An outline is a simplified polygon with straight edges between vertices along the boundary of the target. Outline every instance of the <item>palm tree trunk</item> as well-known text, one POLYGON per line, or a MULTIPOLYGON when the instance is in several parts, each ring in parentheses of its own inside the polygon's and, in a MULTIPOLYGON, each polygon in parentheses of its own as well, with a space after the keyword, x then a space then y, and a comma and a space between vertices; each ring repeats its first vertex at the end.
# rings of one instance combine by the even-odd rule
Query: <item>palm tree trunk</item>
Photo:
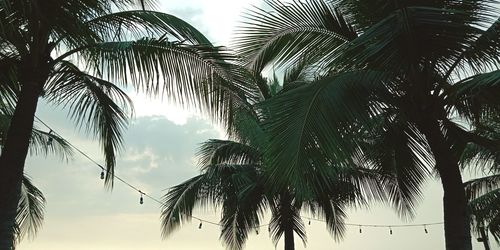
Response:
POLYGON ((290 226, 285 227, 284 240, 284 250, 293 250, 295 249, 294 244, 294 234, 293 229, 290 224, 290 226))
POLYGON ((458 155, 453 153, 450 145, 446 141, 437 121, 433 120, 427 120, 421 127, 422 131, 426 137, 436 162, 436 167, 441 179, 444 195, 443 199, 445 240, 447 250, 472 250, 469 219, 469 215, 467 211, 467 204, 464 187, 458 163, 458 155))
POLYGON ((292 198, 289 192, 285 191, 281 193, 281 199, 280 203, 281 208, 281 212, 284 217, 284 224, 283 222, 284 230, 284 250, 293 250, 295 249, 294 244, 294 226, 293 217, 294 211, 292 198))
POLYGON ((32 81, 30 82, 25 82, 22 86, 21 92, 8 130, 6 140, 0 158, 0 249, 5 250, 13 249, 13 244, 15 225, 15 218, 19 200, 25 161, 28 152, 29 142, 31 135, 38 98, 41 92, 41 87, 39 82, 32 81))

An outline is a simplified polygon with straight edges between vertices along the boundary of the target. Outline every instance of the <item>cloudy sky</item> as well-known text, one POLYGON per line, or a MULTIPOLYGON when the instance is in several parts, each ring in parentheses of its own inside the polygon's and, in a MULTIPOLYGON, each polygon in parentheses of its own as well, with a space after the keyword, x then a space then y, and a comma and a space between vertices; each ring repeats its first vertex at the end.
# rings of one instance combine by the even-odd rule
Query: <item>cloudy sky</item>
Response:
MULTIPOLYGON (((148 250, 171 249, 181 250, 196 249, 224 249, 218 239, 218 227, 205 223, 200 231, 196 220, 182 228, 166 240, 160 237, 159 206, 148 198, 143 205, 139 205, 139 194, 118 182, 112 191, 107 191, 99 177, 100 171, 90 162, 77 154, 69 162, 63 162, 54 157, 30 157, 27 161, 27 173, 32 177, 34 182, 45 194, 48 201, 44 226, 35 240, 26 240, 19 245, 20 250, 64 250, 68 249, 119 250, 143 249, 148 250)), ((202 117, 163 102, 134 94, 136 115, 125 135, 125 148, 118 158, 117 174, 151 195, 160 198, 167 188, 198 174, 194 153, 198 144, 209 138, 223 138, 221 130, 202 117)), ((444 249, 443 232, 442 226, 428 226, 429 233, 425 235, 423 227, 407 228, 393 228, 393 234, 386 228, 364 228, 361 235, 358 227, 350 227, 344 241, 336 242, 328 234, 323 223, 314 221, 307 227, 308 239, 307 249, 368 250, 391 250, 444 249)), ((202 31, 217 45, 227 44, 241 12, 252 5, 261 4, 259 0, 162 0, 161 11, 174 14, 186 20, 202 31)), ((423 200, 418 208, 418 216, 412 221, 403 221, 389 208, 374 206, 371 210, 351 211, 348 222, 358 224, 384 224, 427 223, 442 221, 441 191, 438 182, 430 181, 423 200)), ((37 115, 67 139, 98 161, 103 162, 97 142, 78 132, 67 118, 66 113, 41 103, 37 115)), ((251 234, 246 249, 275 249, 264 227, 259 235, 251 234)), ((216 211, 198 210, 195 215, 206 220, 217 221, 219 217, 216 211)), ((297 249, 305 249, 302 244, 296 240, 297 249)), ((277 248, 283 248, 280 243, 277 248)))

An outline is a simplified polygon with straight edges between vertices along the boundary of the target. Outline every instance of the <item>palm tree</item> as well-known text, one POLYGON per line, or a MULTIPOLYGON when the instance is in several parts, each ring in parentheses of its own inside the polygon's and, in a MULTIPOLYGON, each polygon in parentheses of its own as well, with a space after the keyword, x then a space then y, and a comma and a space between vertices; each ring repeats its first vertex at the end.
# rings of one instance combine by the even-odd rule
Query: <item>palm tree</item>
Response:
MULTIPOLYGON (((478 170, 486 175, 485 176, 470 180, 464 183, 467 198, 471 215, 471 223, 472 231, 475 232, 485 245, 485 248, 489 249, 487 229, 493 235, 497 243, 500 244, 500 176, 499 172, 500 160, 500 151, 492 151, 488 148, 483 147, 473 144, 468 144, 461 158, 462 165, 468 167, 478 170)), ((480 119, 481 127, 476 133, 493 140, 500 140, 500 115, 497 114, 486 119, 480 119)))
MULTIPOLYGON (((326 219, 328 229, 337 240, 342 238, 345 228, 346 206, 365 205, 368 200, 373 198, 382 199, 380 180, 384 179, 366 169, 351 167, 325 169, 319 168, 315 172, 314 161, 309 162, 311 169, 304 177, 309 181, 299 194, 293 185, 276 190, 268 180, 269 170, 263 152, 269 142, 261 127, 264 117, 270 116, 262 113, 236 111, 234 126, 232 132, 232 140, 210 140, 202 144, 198 153, 201 167, 201 174, 171 188, 164 197, 164 205, 162 209, 162 234, 166 237, 181 225, 192 218, 192 210, 198 206, 220 207, 222 214, 220 222, 221 228, 221 239, 229 249, 242 249, 249 233, 260 228, 262 216, 268 208, 271 213, 269 230, 275 245, 284 234, 284 250, 294 250, 294 233, 306 244, 306 235, 303 221, 299 212, 306 210, 319 217, 326 219)), ((268 86, 264 79, 256 78, 262 94, 262 98, 274 96, 282 90, 275 77, 268 86)), ((287 87, 301 83, 297 68, 288 71, 285 78, 287 87)), ((311 159, 316 151, 310 147, 311 159)), ((258 110, 258 102, 252 108, 258 110)))
POLYGON ((500 211, 499 207, 500 203, 500 184, 499 186, 500 175, 496 174, 470 180, 464 183, 467 197, 469 202, 469 208, 471 215, 471 229, 478 235, 478 239, 482 240, 487 248, 489 247, 488 237, 487 232, 489 231, 494 237, 498 244, 500 244, 500 211))
POLYGON ((201 148, 202 162, 210 162, 202 167, 201 174, 171 188, 165 196, 162 211, 162 230, 165 237, 169 235, 179 226, 192 218, 192 212, 195 207, 200 206, 220 207, 222 214, 220 222, 221 228, 221 239, 229 249, 242 249, 249 233, 260 229, 262 217, 267 208, 271 213, 271 219, 269 225, 269 231, 276 245, 284 234, 284 250, 294 250, 294 233, 306 244, 306 235, 303 221, 300 215, 300 210, 313 211, 322 217, 326 218, 329 231, 339 240, 342 236, 345 229, 344 220, 346 216, 345 209, 348 205, 365 202, 361 197, 361 191, 356 189, 354 185, 340 177, 340 175, 318 184, 317 188, 322 188, 323 193, 318 197, 311 196, 307 198, 295 196, 295 191, 291 189, 285 189, 279 192, 270 191, 261 158, 262 154, 252 147, 248 145, 233 141, 219 140, 209 140, 203 144, 201 148))
POLYGON ((459 159, 466 145, 471 143, 498 152, 500 143, 477 133, 479 118, 498 113, 499 73, 500 44, 497 1, 457 0, 428 1, 424 0, 396 1, 383 0, 371 1, 346 0, 332 1, 312 0, 301 2, 284 3, 274 0, 267 0, 271 11, 259 9, 249 12, 244 27, 240 29, 235 45, 251 67, 259 71, 270 65, 285 66, 294 65, 305 59, 309 65, 304 71, 313 75, 328 76, 269 100, 266 106, 274 115, 265 128, 270 133, 270 145, 266 153, 271 161, 272 179, 286 184, 291 181, 300 184, 303 173, 307 172, 308 153, 306 145, 318 145, 323 154, 339 163, 349 164, 354 159, 368 167, 397 174, 399 182, 390 195, 399 210, 411 211, 421 196, 421 187, 435 170, 440 177, 444 193, 443 201, 446 249, 471 249, 467 203, 459 163, 459 159))
MULTIPOLYGON (((205 37, 189 24, 172 15, 143 9, 152 1, 124 0, 77 0, 73 1, 59 0, 42 1, 34 0, 0 0, 0 106, 14 109, 9 129, 5 136, 0 162, 0 249, 11 249, 15 222, 15 214, 20 195, 24 165, 38 100, 42 98, 69 111, 69 115, 80 128, 99 139, 101 148, 104 152, 107 171, 106 184, 112 184, 116 152, 122 144, 121 136, 132 110, 131 100, 127 96, 124 89, 131 88, 151 94, 166 94, 174 98, 184 96, 183 105, 194 105, 214 114, 225 108, 230 109, 238 104, 238 95, 222 84, 215 85, 210 83, 230 81, 227 71, 238 71, 224 60, 228 57, 222 48, 213 47, 205 37), (142 6, 142 10, 135 10, 135 6, 142 6)), ((219 120, 228 120, 222 115, 212 115, 219 120)))

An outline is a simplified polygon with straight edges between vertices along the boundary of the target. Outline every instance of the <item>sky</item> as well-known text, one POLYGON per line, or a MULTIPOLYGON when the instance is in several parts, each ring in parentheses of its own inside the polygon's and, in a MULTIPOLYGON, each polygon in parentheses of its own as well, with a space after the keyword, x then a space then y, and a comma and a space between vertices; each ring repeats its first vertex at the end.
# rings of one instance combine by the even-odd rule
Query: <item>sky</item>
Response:
MULTIPOLYGON (((139 193, 117 181, 112 191, 106 189, 99 177, 100 171, 95 165, 76 153, 72 159, 65 161, 53 156, 31 156, 27 159, 26 172, 47 197, 46 215, 43 227, 35 239, 25 239, 19 246, 18 250, 81 250, 85 249, 102 250, 125 250, 140 249, 149 250, 170 249, 183 250, 206 249, 225 249, 219 240, 219 227, 206 223, 198 230, 199 221, 194 220, 166 239, 162 239, 160 232, 160 206, 147 198, 139 205, 139 193)), ((125 147, 117 158, 116 173, 150 195, 160 198, 168 187, 178 184, 199 173, 194 155, 198 144, 210 138, 224 138, 222 130, 200 115, 169 104, 167 100, 160 100, 131 93, 135 103, 136 116, 131 122, 124 136, 125 147)), ((308 240, 307 249, 368 250, 397 250, 444 249, 443 225, 427 226, 429 233, 425 235, 423 227, 393 228, 392 236, 387 228, 363 228, 360 235, 358 227, 349 227, 345 239, 336 243, 326 230, 324 223, 313 221, 307 228, 308 240)), ((228 45, 232 31, 244 9, 261 4, 259 0, 162 0, 160 6, 160 11, 176 15, 191 23, 218 45, 228 45)), ((410 221, 400 219, 392 209, 376 204, 369 210, 350 210, 348 222, 355 224, 422 224, 442 221, 442 194, 438 180, 430 180, 418 208, 416 217, 410 221)), ((66 112, 48 105, 41 100, 37 115, 58 133, 99 162, 103 162, 97 141, 78 130, 68 118, 66 112)), ((276 249, 264 227, 259 235, 250 234, 246 249, 276 249)), ((193 215, 216 223, 220 217, 215 210, 196 210, 193 215)), ((296 249, 305 249, 304 245, 296 238, 296 249)), ((481 250, 481 245, 474 241, 475 247, 481 250)), ((283 249, 281 241, 276 248, 283 249)))

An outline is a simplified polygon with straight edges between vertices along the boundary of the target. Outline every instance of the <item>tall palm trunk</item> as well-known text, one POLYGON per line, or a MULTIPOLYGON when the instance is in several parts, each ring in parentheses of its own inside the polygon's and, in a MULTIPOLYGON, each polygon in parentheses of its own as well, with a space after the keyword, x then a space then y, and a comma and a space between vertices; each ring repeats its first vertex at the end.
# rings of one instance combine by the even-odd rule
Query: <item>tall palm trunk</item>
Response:
POLYGON ((283 222, 284 232, 284 250, 293 250, 295 249, 294 242, 294 224, 293 220, 294 212, 294 206, 291 195, 286 191, 281 193, 281 212, 284 218, 284 224, 283 222))
POLYGON ((433 120, 427 120, 421 127, 423 132, 426 137, 436 162, 436 167, 441 179, 444 195, 443 199, 445 240, 447 250, 472 250, 469 219, 469 215, 467 211, 467 204, 465 195, 465 191, 458 163, 458 156, 453 154, 451 147, 446 141, 437 121, 433 120))
POLYGON ((284 240, 284 250, 293 250, 295 249, 294 244, 294 234, 293 229, 291 225, 289 226, 287 225, 286 229, 285 227, 284 240))
MULTIPOLYGON (((6 140, 0 158, 0 250, 7 250, 13 249, 16 212, 19 200, 25 161, 28 151, 29 143, 39 96, 41 92, 43 84, 47 77, 36 74, 36 70, 27 70, 20 73, 21 92, 8 130, 6 140)), ((28 67, 32 69, 35 67, 28 67)))

